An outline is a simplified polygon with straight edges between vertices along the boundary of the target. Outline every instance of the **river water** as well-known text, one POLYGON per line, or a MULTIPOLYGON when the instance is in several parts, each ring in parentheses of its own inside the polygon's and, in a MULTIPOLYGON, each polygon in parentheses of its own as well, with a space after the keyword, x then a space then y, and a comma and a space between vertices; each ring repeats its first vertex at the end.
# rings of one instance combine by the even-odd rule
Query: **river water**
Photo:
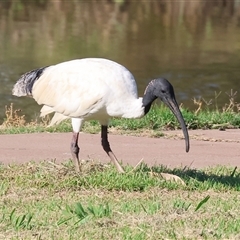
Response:
POLYGON ((18 98, 10 95, 12 87, 21 74, 33 69, 77 58, 100 57, 111 59, 127 67, 134 74, 141 97, 149 80, 161 76, 165 77, 174 85, 177 101, 192 110, 196 109, 193 99, 202 99, 203 103, 215 108, 216 104, 221 109, 229 100, 229 93, 235 93, 235 101, 240 103, 240 93, 236 92, 240 89, 240 1, 234 0, 196 1, 160 1, 140 0, 116 1, 44 0, 28 1, 18 0, 0 1, 0 124, 4 118, 5 106, 13 103, 16 108, 21 108, 28 119, 35 119, 39 114, 40 107, 31 98, 18 98))

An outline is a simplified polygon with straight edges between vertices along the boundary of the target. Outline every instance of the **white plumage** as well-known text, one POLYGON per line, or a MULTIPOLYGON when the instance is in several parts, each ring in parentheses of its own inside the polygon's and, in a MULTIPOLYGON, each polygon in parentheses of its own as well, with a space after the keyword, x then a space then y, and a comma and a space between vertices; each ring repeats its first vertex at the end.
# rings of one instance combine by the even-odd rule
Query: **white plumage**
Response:
MULTIPOLYGON (((124 67, 114 62, 104 59, 90 59, 75 60, 58 64, 50 67, 45 70, 44 73, 34 85, 32 91, 32 95, 38 104, 44 104, 52 107, 52 111, 60 113, 66 116, 78 118, 82 117, 86 120, 93 119, 103 120, 103 124, 106 124, 110 116, 118 117, 135 118, 143 116, 144 109, 141 105, 141 99, 137 99, 137 87, 134 79, 131 73, 124 67), (126 102, 121 101, 125 98, 126 102)), ((45 113, 44 109, 42 111, 42 117, 45 113)))
MULTIPOLYGON (((156 79, 150 82, 146 89, 144 98, 138 98, 137 86, 134 77, 126 68, 119 64, 110 60, 98 58, 88 58, 65 62, 55 65, 34 70, 25 74, 18 80, 13 89, 13 95, 19 96, 32 96, 38 104, 43 105, 41 112, 41 117, 50 113, 55 112, 54 116, 51 121, 50 125, 56 124, 67 118, 72 118, 73 134, 73 138, 71 146, 72 154, 76 162, 76 167, 80 169, 80 164, 78 156, 79 151, 78 142, 78 134, 84 121, 94 119, 99 121, 102 127, 102 144, 104 149, 113 161, 120 172, 124 172, 111 150, 107 138, 107 126, 110 117, 139 118, 144 116, 149 110, 152 102, 158 97, 167 104, 174 113, 178 119, 182 117, 175 99, 173 89, 170 83, 165 79, 156 79)), ((180 122, 184 131, 186 142, 186 150, 188 151, 189 147, 187 131, 183 119, 180 122)))

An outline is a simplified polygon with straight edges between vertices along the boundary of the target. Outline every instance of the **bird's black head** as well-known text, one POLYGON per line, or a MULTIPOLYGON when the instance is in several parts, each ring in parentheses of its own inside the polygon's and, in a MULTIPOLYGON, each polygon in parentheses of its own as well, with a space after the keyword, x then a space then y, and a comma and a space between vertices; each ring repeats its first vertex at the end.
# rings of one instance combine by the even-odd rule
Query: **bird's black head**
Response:
POLYGON ((166 99, 175 99, 175 96, 174 92, 173 87, 169 81, 164 78, 158 78, 151 81, 146 88, 143 99, 143 105, 146 107, 145 112, 146 114, 150 109, 151 103, 156 99, 158 98, 165 103, 166 101, 166 99))
POLYGON ((173 87, 169 81, 163 78, 159 78, 151 81, 148 85, 145 91, 143 98, 143 105, 145 108, 145 115, 150 109, 151 105, 154 100, 158 98, 167 105, 176 117, 178 120, 182 128, 185 137, 186 145, 186 150, 188 153, 189 149, 189 138, 187 129, 183 118, 176 100, 173 87))
POLYGON ((165 99, 170 98, 174 98, 175 100, 175 96, 174 92, 173 87, 169 81, 164 78, 159 78, 151 81, 150 84, 152 83, 153 88, 153 92, 154 96, 155 96, 160 99, 164 102, 165 102, 165 99))

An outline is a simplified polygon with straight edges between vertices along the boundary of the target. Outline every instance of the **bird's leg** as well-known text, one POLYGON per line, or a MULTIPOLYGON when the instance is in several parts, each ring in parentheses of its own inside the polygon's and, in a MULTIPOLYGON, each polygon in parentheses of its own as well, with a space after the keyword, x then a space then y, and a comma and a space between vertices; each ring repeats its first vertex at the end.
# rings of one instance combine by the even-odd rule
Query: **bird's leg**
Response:
POLYGON ((115 165, 118 171, 118 172, 123 173, 124 173, 124 171, 121 166, 116 157, 112 151, 110 147, 110 145, 108 141, 108 130, 107 132, 108 126, 103 126, 102 124, 101 129, 101 136, 102 146, 104 150, 108 155, 115 165))
POLYGON ((73 132, 73 135, 71 143, 71 151, 73 159, 75 163, 75 167, 77 172, 80 172, 81 168, 81 165, 79 159, 79 151, 78 140, 79 132, 73 132))

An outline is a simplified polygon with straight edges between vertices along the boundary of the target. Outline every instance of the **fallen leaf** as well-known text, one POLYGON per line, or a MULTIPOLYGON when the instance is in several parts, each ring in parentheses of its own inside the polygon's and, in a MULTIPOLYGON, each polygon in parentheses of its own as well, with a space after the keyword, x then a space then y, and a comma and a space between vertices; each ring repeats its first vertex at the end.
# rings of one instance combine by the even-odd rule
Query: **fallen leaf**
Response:
POLYGON ((174 181, 180 183, 185 186, 186 185, 185 183, 179 176, 167 173, 160 173, 160 176, 167 181, 174 181))

